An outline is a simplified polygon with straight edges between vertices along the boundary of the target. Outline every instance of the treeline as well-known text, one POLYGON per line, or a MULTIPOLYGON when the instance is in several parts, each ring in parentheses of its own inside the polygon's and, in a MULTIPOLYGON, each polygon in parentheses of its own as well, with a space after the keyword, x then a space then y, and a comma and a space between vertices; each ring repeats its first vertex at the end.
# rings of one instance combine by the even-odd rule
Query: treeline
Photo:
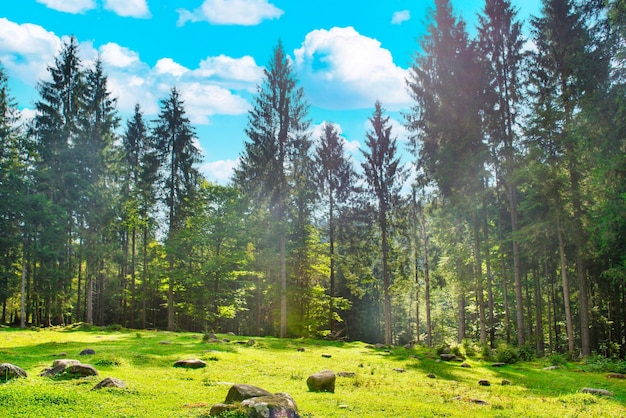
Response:
POLYGON ((626 4, 622 1, 544 0, 540 15, 530 20, 531 36, 526 40, 514 7, 507 0, 486 0, 473 38, 446 0, 437 0, 407 79, 407 88, 415 104, 404 112, 413 162, 404 162, 382 102, 375 102, 359 164, 347 156, 336 125, 324 123, 320 138, 311 138, 307 99, 280 41, 274 49, 248 114, 247 139, 230 186, 208 183, 199 172, 195 133, 176 87, 161 102, 157 119, 146 121, 138 103, 133 116, 122 125, 100 61, 88 68, 79 60, 76 39, 67 42, 39 85, 35 119, 21 123, 5 72, 0 73, 0 223, 0 296, 3 323, 43 326, 81 321, 146 328, 229 331, 250 335, 325 336, 400 344, 418 340, 430 345, 468 338, 492 347, 503 341, 544 352, 626 355, 626 81, 625 76, 626 4))

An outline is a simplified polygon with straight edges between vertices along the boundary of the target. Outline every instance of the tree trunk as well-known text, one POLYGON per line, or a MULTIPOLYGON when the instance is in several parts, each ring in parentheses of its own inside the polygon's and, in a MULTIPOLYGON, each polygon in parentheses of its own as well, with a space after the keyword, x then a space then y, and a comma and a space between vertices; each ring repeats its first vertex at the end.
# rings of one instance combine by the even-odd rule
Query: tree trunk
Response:
POLYGON ((568 352, 572 355, 575 349, 573 331, 573 324, 570 303, 570 296, 569 283, 567 271, 567 266, 563 234, 559 218, 557 214, 557 233, 558 237, 561 271, 563 290, 564 307, 566 319, 566 328, 568 343, 568 352))
POLYGON ((420 204, 421 229, 423 244, 423 263, 425 286, 426 321, 426 330, 427 334, 426 338, 427 346, 432 348, 432 329, 431 310, 430 287, 429 261, 428 246, 429 242, 426 227, 426 223, 424 209, 420 204))
POLYGON ((286 266, 286 238, 285 233, 283 230, 284 227, 281 221, 281 235, 279 239, 280 274, 280 290, 281 288, 280 297, 280 338, 285 338, 287 335, 287 289, 286 266))
MULTIPOLYGON (((545 347, 542 316, 542 301, 540 279, 539 271, 535 271, 534 278, 534 287, 535 309, 535 323, 536 345, 537 351, 541 357, 545 354, 545 347)), ((547 275, 547 266, 546 264, 544 273, 547 275)))
POLYGON ((484 290, 482 272, 482 261, 480 247, 480 230, 477 212, 474 212, 473 220, 474 228, 474 242, 475 264, 476 292, 479 312, 479 317, 480 345, 486 345, 486 326, 485 311, 484 290))
MULTIPOLYGON (((524 345, 525 341, 523 304, 522 283, 520 269, 520 257, 519 244, 516 239, 513 239, 513 265, 516 300, 516 308, 518 346, 524 345)), ((515 188, 510 186, 509 199, 511 211, 511 231, 515 234, 518 229, 517 196, 515 188)))
POLYGON ((334 300, 336 291, 335 278, 335 260, 334 237, 334 222, 333 215, 334 207, 333 192, 332 186, 329 195, 329 234, 330 256, 330 279, 329 294, 330 298, 329 315, 329 328, 332 335, 335 330, 335 300, 334 300))

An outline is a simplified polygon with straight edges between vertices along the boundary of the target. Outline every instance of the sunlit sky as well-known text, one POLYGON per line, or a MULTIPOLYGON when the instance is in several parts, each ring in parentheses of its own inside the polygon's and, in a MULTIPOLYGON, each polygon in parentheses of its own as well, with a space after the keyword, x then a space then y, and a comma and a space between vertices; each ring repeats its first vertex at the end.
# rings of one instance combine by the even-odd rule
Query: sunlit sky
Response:
MULTIPOLYGON (((228 179, 243 148, 248 110, 257 85, 263 80, 263 69, 279 39, 294 63, 294 68, 311 106, 310 116, 314 137, 319 136, 319 127, 325 120, 337 124, 346 142, 346 149, 358 158, 374 103, 378 98, 392 118, 393 132, 401 144, 406 139, 401 117, 412 105, 405 88, 405 80, 434 0, 49 0, 1 0, 0 5, 0 59, 8 74, 11 91, 26 118, 33 115, 32 106, 39 98, 36 88, 37 81, 49 79, 47 69, 69 35, 76 36, 84 64, 90 65, 99 54, 109 79, 110 90, 117 99, 123 128, 136 103, 140 104, 148 121, 156 117, 160 100, 175 86, 181 91, 187 113, 195 127, 204 161, 200 170, 210 179, 222 183, 228 179)), ((484 0, 452 0, 453 11, 467 22, 470 32, 474 31, 476 16, 484 6, 484 0)), ((538 14, 540 0, 514 0, 521 19, 538 14)))

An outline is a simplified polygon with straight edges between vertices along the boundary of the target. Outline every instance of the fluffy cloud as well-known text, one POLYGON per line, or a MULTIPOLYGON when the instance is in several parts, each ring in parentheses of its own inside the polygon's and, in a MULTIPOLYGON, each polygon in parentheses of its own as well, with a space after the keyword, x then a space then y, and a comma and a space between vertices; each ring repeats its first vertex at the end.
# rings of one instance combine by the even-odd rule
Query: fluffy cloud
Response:
POLYGON ((104 0, 104 9, 112 11, 120 16, 125 17, 146 18, 150 17, 150 12, 146 0, 104 0))
POLYGON ((179 17, 178 24, 182 26, 187 22, 192 22, 207 21, 212 24, 221 25, 237 25, 252 26, 260 24, 264 19, 278 19, 284 12, 266 0, 204 0, 201 6, 193 11, 182 9, 178 9, 179 17))
POLYGON ((62 43, 61 39, 52 32, 47 31, 40 26, 32 24, 17 24, 4 18, 0 18, 0 60, 10 73, 17 75, 27 84, 32 85, 47 74, 46 68, 54 59, 55 54, 60 50, 62 43))
MULTIPOLYGON (((248 112, 249 104, 245 98, 261 79, 263 71, 251 57, 233 58, 224 56, 208 57, 200 62, 197 68, 188 69, 170 58, 161 58, 153 67, 142 61, 136 52, 114 43, 108 43, 96 48, 91 42, 81 42, 79 46, 79 54, 85 66, 91 66, 97 57, 101 57, 108 80, 108 85, 113 97, 117 97, 119 110, 124 113, 131 113, 136 103, 140 103, 145 114, 150 116, 158 114, 160 99, 168 96, 172 86, 176 86, 181 93, 188 116, 194 123, 209 124, 211 115, 239 115, 248 112)), ((0 60, 6 69, 10 78, 19 79, 26 84, 33 86, 37 81, 49 79, 47 67, 53 64, 55 56, 61 49, 63 40, 39 26, 31 24, 20 25, 0 17, 0 60)))
POLYGON ((295 51, 295 59, 296 67, 308 96, 313 104, 326 109, 370 108, 378 98, 386 107, 392 110, 406 106, 411 101, 404 86, 408 71, 395 65, 390 51, 382 48, 380 41, 361 35, 352 27, 341 28, 335 27, 330 30, 315 30, 307 34, 301 47, 295 51))
POLYGON ((394 12, 392 18, 391 23, 394 24, 399 25, 406 21, 410 20, 410 11, 408 10, 401 10, 403 11, 398 11, 394 12))
POLYGON ((108 43, 100 47, 100 52, 103 63, 105 63, 111 66, 123 68, 139 63, 139 57, 137 53, 119 45, 114 43, 108 43))
POLYGON ((233 174, 234 170, 238 164, 238 160, 220 160, 203 164, 200 168, 200 170, 208 180, 224 185, 229 181, 233 174))
POLYGON ((39 3, 43 4, 49 8, 55 10, 74 14, 83 13, 89 10, 95 9, 96 5, 95 0, 35 0, 39 3))

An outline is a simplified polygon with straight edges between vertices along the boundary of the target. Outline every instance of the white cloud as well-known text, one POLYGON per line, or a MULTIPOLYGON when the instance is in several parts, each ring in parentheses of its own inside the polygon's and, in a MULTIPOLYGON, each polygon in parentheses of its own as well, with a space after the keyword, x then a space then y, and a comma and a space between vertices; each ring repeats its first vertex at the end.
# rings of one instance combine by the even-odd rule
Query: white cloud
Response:
POLYGON ((403 11, 398 11, 394 12, 392 18, 391 23, 397 25, 399 25, 406 21, 410 20, 411 16, 410 15, 410 11, 408 10, 401 10, 403 11))
POLYGON ((217 114, 228 115, 239 115, 247 112, 249 108, 248 102, 241 97, 233 93, 229 90, 213 85, 197 82, 179 83, 179 88, 187 112, 190 116, 190 120, 195 123, 202 124, 209 124, 209 116, 217 114))
POLYGON ((59 51, 62 45, 61 39, 52 32, 47 31, 40 26, 27 23, 21 25, 0 17, 0 60, 12 76, 20 78, 27 84, 32 85, 47 74, 46 68, 54 59, 55 54, 59 51))
POLYGON ((294 51, 296 68, 309 98, 312 104, 328 109, 371 108, 376 100, 380 100, 384 106, 392 110, 404 107, 412 102, 405 88, 406 70, 395 65, 391 53, 376 40, 359 34, 353 27, 340 28, 335 27, 330 30, 315 30, 307 34, 301 48, 294 51))
POLYGON ((75 14, 82 13, 96 8, 96 4, 95 0, 35 0, 39 3, 43 4, 49 8, 59 11, 64 12, 75 14))
POLYGON ((233 174, 234 170, 238 164, 238 160, 220 160, 203 164, 200 168, 200 170, 208 180, 216 182, 223 185, 229 181, 233 174))
POLYGON ((249 56, 245 56, 240 58, 234 58, 222 55, 215 57, 209 57, 201 61, 200 67, 196 72, 197 75, 204 77, 210 77, 222 80, 237 80, 256 84, 260 82, 264 76, 263 69, 257 65, 253 57, 249 56))
POLYGON ((160 74, 168 74, 177 77, 179 77, 189 71, 187 68, 177 63, 170 58, 163 58, 158 60, 155 66, 156 71, 160 74))
POLYGON ((192 22, 207 21, 212 24, 221 25, 237 25, 252 26, 260 24, 264 19, 278 19, 284 12, 266 0, 204 0, 201 6, 193 11, 182 9, 178 9, 179 16, 178 25, 182 26, 188 21, 192 22))
POLYGON ((137 53, 119 45, 114 43, 108 43, 100 47, 100 52, 103 63, 106 63, 112 66, 121 68, 128 67, 139 62, 139 57, 137 53))
POLYGON ((104 0, 104 9, 112 11, 120 16, 124 17, 147 18, 151 16, 146 0, 104 0))

